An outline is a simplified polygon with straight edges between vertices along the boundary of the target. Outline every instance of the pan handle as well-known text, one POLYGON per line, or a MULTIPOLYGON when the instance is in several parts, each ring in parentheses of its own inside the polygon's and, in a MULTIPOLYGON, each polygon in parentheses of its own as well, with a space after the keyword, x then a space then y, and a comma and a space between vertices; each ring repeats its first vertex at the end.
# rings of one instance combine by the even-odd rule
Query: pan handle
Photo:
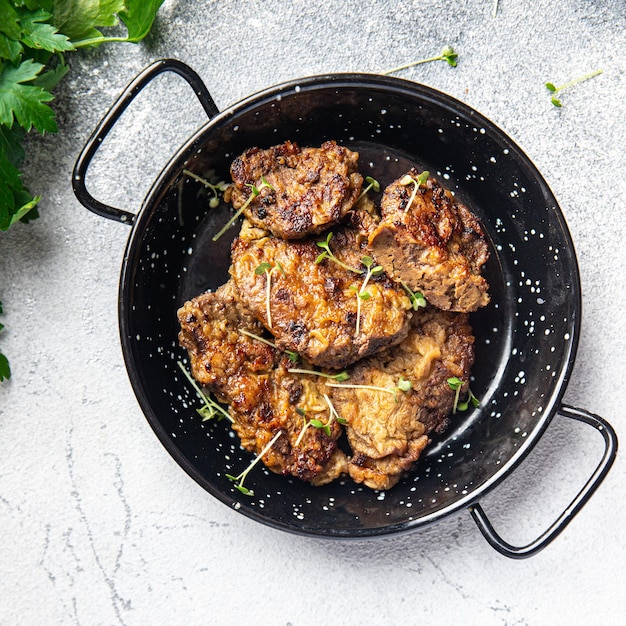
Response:
POLYGON ((110 206, 99 201, 90 194, 86 186, 86 175, 92 160, 103 141, 127 108, 144 87, 157 76, 164 72, 174 72, 183 78, 193 89, 207 115, 210 119, 219 112, 208 90, 197 73, 184 63, 174 59, 162 59, 145 68, 124 90, 100 122, 86 143, 79 155, 75 164, 72 177, 72 184, 74 192, 77 198, 86 208, 100 216, 125 223, 132 224, 135 218, 134 214, 124 210, 110 206))
POLYGON ((618 445, 616 433, 612 426, 602 418, 579 408, 562 405, 557 414, 586 423, 599 431, 604 440, 605 446, 604 453, 594 472, 578 494, 550 527, 536 539, 523 547, 514 546, 502 539, 493 527, 481 505, 477 503, 469 507, 470 512, 479 529, 489 544, 501 554, 510 558, 519 559, 530 557, 537 553, 553 541, 567 526, 592 495, 605 477, 614 462, 618 445))

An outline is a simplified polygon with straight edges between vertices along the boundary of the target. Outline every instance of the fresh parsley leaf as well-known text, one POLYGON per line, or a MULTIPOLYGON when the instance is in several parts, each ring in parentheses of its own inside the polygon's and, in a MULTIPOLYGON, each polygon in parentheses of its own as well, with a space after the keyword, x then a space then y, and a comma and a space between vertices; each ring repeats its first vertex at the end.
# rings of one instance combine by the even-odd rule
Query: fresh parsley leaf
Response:
POLYGON ((164 0, 126 0, 125 4, 127 8, 119 13, 121 19, 124 23, 128 32, 128 42, 137 42, 143 39, 147 35, 151 28, 157 13, 164 0))
POLYGON ((54 7, 54 24, 60 32, 64 33, 76 46, 97 45, 103 41, 92 42, 88 40, 105 40, 98 28, 115 26, 119 23, 117 14, 125 9, 125 0, 56 0, 54 7))
POLYGON ((21 29, 19 23, 19 16, 13 5, 7 0, 0 0, 0 32, 4 34, 9 38, 17 41, 21 35, 21 29))
POLYGON ((31 12, 26 12, 21 15, 20 19, 20 23, 23 30, 22 39, 23 43, 31 48, 46 50, 50 52, 64 52, 74 50, 74 47, 66 35, 59 33, 53 25, 46 22, 53 16, 45 11, 41 10, 31 12))
MULTIPOLYGON (((18 221, 26 222, 38 215, 36 207, 41 197, 32 195, 24 186, 20 170, 24 155, 22 144, 26 133, 34 129, 41 133, 57 132, 54 110, 47 104, 53 99, 52 90, 69 71, 63 55, 80 47, 95 47, 107 41, 122 41, 137 42, 144 38, 150 29, 163 0, 0 0, 0 230, 6 230, 18 221), (121 20, 128 33, 123 36, 108 36, 98 29, 118 26, 121 20)), ((0 381, 9 377, 10 371, 6 357, 0 354, 0 381)))
POLYGON ((8 62, 4 64, 0 73, 0 123, 11 128, 15 119, 26 131, 30 131, 33 126, 41 133, 58 131, 54 116, 54 112, 46 103, 53 99, 53 94, 37 86, 25 84, 35 79, 44 68, 43 64, 27 59, 17 67, 8 62))

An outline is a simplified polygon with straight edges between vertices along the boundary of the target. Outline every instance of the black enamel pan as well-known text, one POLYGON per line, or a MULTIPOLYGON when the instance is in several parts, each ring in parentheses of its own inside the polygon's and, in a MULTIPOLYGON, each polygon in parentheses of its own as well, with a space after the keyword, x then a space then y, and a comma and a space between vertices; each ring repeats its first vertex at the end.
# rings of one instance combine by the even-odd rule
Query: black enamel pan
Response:
POLYGON ((76 163, 72 182, 79 201, 96 214, 128 224, 131 228, 122 267, 119 295, 119 323, 126 368, 141 408, 160 441, 182 468, 212 495, 248 517, 278 529, 316 537, 370 537, 417 529, 467 509, 490 544, 506 557, 529 557, 550 543, 588 500, 610 469, 618 448, 614 429, 603 418, 561 402, 574 363, 581 322, 580 282, 574 248, 564 218, 546 182, 518 146, 489 120, 457 100, 422 85, 392 77, 363 74, 336 74, 306 78, 272 87, 219 112, 198 76, 183 63, 164 59, 147 68, 126 89, 90 137, 76 163), (412 473, 384 495, 346 480, 317 488, 269 472, 258 465, 246 482, 256 493, 252 498, 237 491, 225 474, 239 474, 252 461, 225 422, 203 422, 195 410, 201 403, 177 364, 187 356, 178 346, 176 309, 187 299, 226 282, 233 228, 215 244, 210 238, 231 215, 227 206, 210 209, 201 185, 183 170, 204 176, 211 172, 227 180, 231 160, 250 146, 267 147, 290 139, 306 147, 332 139, 360 152, 360 173, 373 176, 384 186, 414 165, 435 175, 479 216, 490 239, 491 256, 486 269, 492 303, 471 317, 476 337, 476 362, 471 386, 481 405, 456 418, 447 432, 435 438, 412 473), (167 70, 186 78, 210 118, 179 150, 157 178, 138 213, 108 206, 89 195, 85 182, 90 164, 101 143, 131 101, 154 77, 167 70), (510 545, 497 534, 480 504, 481 498, 513 471, 535 445, 554 416, 582 421, 600 433, 606 446, 596 469, 572 503, 540 537, 525 546, 510 545))

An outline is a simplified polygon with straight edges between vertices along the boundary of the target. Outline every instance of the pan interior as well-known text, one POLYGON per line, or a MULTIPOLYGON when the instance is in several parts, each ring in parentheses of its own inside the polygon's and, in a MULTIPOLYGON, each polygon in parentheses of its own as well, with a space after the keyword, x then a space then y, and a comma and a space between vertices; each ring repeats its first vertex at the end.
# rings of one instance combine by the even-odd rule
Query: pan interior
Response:
POLYGON ((567 228, 553 196, 532 164, 513 142, 479 114, 455 100, 424 87, 396 79, 359 75, 339 75, 304 80, 263 92, 220 114, 198 132, 170 163, 150 192, 129 240, 120 291, 120 322, 123 348, 131 380, 145 414, 166 448, 188 473, 213 495, 259 521, 293 532, 326 536, 363 536, 388 533, 424 525, 467 505, 508 473, 540 436, 565 388, 576 347, 580 298, 576 260, 567 228), (228 279, 229 247, 237 227, 215 243, 210 239, 230 216, 227 206, 209 210, 206 190, 183 173, 183 169, 228 180, 231 160, 252 145, 265 148, 289 139, 305 147, 331 139, 360 152, 360 173, 375 177, 383 188, 413 165, 433 173, 480 218, 488 235, 492 253, 485 272, 490 285, 491 304, 470 317, 476 336, 476 358, 471 385, 481 407, 456 416, 446 434, 434 438, 412 473, 389 492, 374 492, 347 479, 321 488, 273 474, 258 466, 245 482, 256 494, 251 498, 239 493, 224 474, 239 474, 253 457, 242 449, 226 422, 203 422, 196 411, 200 401, 177 365, 187 355, 178 347, 176 310, 187 299, 223 284, 228 279))

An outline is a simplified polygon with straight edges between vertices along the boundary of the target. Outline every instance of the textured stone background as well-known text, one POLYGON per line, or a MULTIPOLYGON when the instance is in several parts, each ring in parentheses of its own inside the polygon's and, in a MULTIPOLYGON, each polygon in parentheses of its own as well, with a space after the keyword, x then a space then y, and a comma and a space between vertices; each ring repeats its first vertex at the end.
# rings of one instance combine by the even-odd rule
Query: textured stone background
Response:
MULTIPOLYGON (((401 74, 457 97, 492 119, 526 151, 549 183, 569 224, 579 257, 584 311, 578 359, 564 400, 604 416, 620 431, 624 431, 625 382, 624 198, 626 194, 626 91, 623 56, 626 42, 626 4, 621 0, 502 0, 494 20, 491 0, 308 1, 166 0, 150 38, 140 45, 116 44, 70 56, 71 71, 56 92, 59 135, 31 138, 25 173, 31 191, 44 194, 39 220, 0 236, 0 299, 5 303, 1 348, 11 359, 13 378, 0 386, 0 618, 2 624, 386 624, 611 624, 626 611, 624 596, 626 545, 623 533, 625 466, 621 457, 592 500, 553 544, 532 559, 514 563, 492 551, 465 511, 415 534, 346 544, 295 537, 258 525, 211 498, 178 467, 158 442, 139 409, 124 368, 117 330, 117 282, 129 228, 91 215, 74 198, 69 181, 74 160, 90 132, 124 86, 147 64, 161 57, 179 57, 199 72, 220 108, 277 82, 321 72, 384 70, 452 45, 461 57, 456 70, 441 62, 422 66, 401 74), (555 110, 542 83, 549 79, 558 84, 600 67, 604 74, 563 94, 563 109, 555 110)), ((119 125, 93 170, 90 189, 103 200, 135 211, 166 160, 203 121, 202 111, 180 79, 163 76, 145 91, 119 125)), ((535 537, 564 508, 589 475, 601 451, 597 433, 557 417, 526 462, 482 502, 505 538, 522 543, 535 537)))

